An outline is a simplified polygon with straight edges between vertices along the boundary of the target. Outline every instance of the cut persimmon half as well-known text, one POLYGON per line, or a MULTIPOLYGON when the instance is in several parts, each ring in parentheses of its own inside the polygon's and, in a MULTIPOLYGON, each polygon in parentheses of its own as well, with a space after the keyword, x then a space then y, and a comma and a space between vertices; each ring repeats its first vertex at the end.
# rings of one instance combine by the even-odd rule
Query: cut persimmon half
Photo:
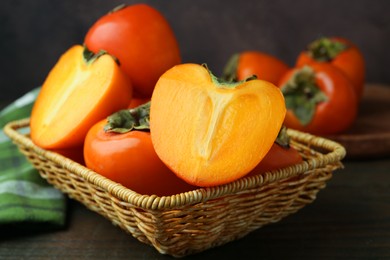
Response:
POLYGON ((131 82, 120 69, 116 62, 115 58, 103 51, 96 54, 91 53, 81 45, 75 45, 65 52, 51 70, 44 82, 41 90, 33 107, 30 121, 31 137, 34 143, 43 148, 52 149, 62 149, 71 147, 82 146, 87 132, 95 123, 120 109, 127 107, 132 97, 132 89, 131 82))
POLYGON ((256 79, 247 80, 236 82, 224 82, 215 77, 206 66, 195 64, 181 64, 172 68, 162 75, 156 85, 151 99, 150 118, 150 128, 153 145, 160 159, 177 175, 190 184, 204 187, 224 184, 239 179, 251 171, 265 156, 274 142, 281 128, 286 112, 284 97, 279 89, 271 83, 256 79))

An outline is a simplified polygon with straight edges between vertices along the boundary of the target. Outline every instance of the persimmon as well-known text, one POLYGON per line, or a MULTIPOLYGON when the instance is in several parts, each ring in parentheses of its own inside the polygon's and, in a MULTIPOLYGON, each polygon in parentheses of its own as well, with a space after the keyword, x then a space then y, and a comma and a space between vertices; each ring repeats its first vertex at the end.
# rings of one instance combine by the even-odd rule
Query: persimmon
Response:
POLYGON ((164 196, 172 195, 196 189, 179 178, 160 160, 155 151, 151 140, 148 123, 148 107, 144 108, 137 107, 131 110, 122 110, 109 116, 107 120, 101 120, 92 127, 87 134, 84 145, 84 156, 87 167, 108 178, 132 190, 141 194, 164 196))
POLYGON ((281 127, 286 113, 285 101, 281 92, 276 86, 269 82, 251 78, 243 81, 235 82, 224 82, 216 77, 204 66, 189 63, 175 66, 162 75, 157 83, 151 99, 150 118, 150 128, 153 145, 160 159, 178 176, 190 184, 204 187, 225 184, 235 180, 247 174, 262 160, 271 147, 276 138, 281 127))
POLYGON ((365 72, 365 61, 362 53, 356 45, 347 39, 340 37, 322 37, 312 42, 308 45, 306 50, 302 51, 299 55, 296 62, 296 67, 301 67, 304 65, 315 63, 327 63, 334 66, 340 70, 350 79, 353 84, 358 100, 360 100, 364 92, 365 72))
POLYGON ((91 53, 87 49, 80 45, 75 45, 66 51, 51 70, 44 82, 32 110, 30 123, 31 133, 31 137, 34 143, 43 148, 52 149, 62 149, 82 146, 86 134, 92 125, 116 111, 126 107, 130 102, 132 95, 132 88, 131 83, 128 78, 121 70, 113 57, 103 51, 95 54, 91 53))
POLYGON ((116 57, 119 61, 121 67, 131 80, 133 85, 135 97, 150 98, 157 80, 165 71, 173 66, 181 63, 181 58, 179 46, 175 35, 170 25, 161 12, 147 4, 142 4, 125 5, 121 5, 98 19, 89 29, 85 37, 85 43, 88 48, 96 52, 101 49, 105 50, 116 57))
POLYGON ((341 133, 349 128, 355 120, 357 115, 358 105, 356 94, 352 83, 338 68, 326 63, 314 63, 312 64, 294 68, 287 72, 282 78, 279 86, 284 94, 287 110, 285 121, 286 127, 295 129, 317 135, 331 135, 341 133))
POLYGON ((259 79, 268 81, 276 85, 278 84, 280 79, 289 69, 289 67, 286 63, 272 55, 258 51, 245 51, 240 53, 234 54, 229 60, 224 69, 223 76, 227 81, 238 81, 243 80, 255 74, 259 79))

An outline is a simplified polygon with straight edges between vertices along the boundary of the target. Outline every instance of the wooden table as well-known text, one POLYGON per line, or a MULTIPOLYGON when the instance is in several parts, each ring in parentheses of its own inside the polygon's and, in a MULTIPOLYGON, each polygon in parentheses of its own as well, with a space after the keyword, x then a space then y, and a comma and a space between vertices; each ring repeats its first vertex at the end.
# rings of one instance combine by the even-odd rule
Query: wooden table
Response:
MULTIPOLYGON (((190 259, 220 259, 224 258, 260 259, 390 259, 390 158, 377 160, 344 161, 345 168, 335 172, 327 187, 319 193, 314 203, 307 206, 296 213, 274 224, 268 225, 253 232, 244 238, 190 257, 190 259)), ((170 257, 161 255, 153 248, 140 242, 113 225, 106 219, 88 210, 82 205, 77 202, 69 200, 67 228, 56 231, 24 231, 6 230, 0 227, 0 259, 169 259, 170 257)))

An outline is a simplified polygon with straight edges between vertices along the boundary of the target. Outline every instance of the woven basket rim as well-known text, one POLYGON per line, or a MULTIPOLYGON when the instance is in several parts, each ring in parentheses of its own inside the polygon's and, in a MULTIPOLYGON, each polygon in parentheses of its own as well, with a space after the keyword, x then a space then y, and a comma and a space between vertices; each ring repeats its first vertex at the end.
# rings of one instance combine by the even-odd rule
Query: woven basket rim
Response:
POLYGON ((32 150, 37 154, 46 158, 56 163, 65 169, 73 173, 78 175, 87 181, 105 190, 117 198, 127 203, 150 210, 154 210, 183 207, 192 204, 202 203, 208 200, 231 194, 236 193, 262 185, 298 175, 317 168, 324 167, 329 164, 338 164, 346 155, 346 150, 342 145, 332 140, 291 129, 286 130, 289 136, 298 141, 306 143, 310 146, 324 149, 329 152, 316 158, 309 159, 301 163, 281 169, 267 172, 252 176, 242 178, 233 182, 223 185, 205 188, 200 188, 182 193, 169 196, 145 195, 140 194, 113 181, 64 156, 54 152, 43 149, 34 144, 27 134, 21 134, 18 130, 29 126, 30 118, 25 118, 20 120, 12 121, 6 124, 4 128, 4 132, 12 141, 18 145, 22 145, 32 150))

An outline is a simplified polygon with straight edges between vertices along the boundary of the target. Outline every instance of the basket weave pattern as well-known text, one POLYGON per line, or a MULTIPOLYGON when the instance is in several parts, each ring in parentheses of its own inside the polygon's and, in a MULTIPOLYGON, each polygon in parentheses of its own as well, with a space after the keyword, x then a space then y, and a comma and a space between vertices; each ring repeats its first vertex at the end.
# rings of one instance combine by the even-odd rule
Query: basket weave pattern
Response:
POLYGON ((72 198, 84 204, 87 208, 100 214, 142 242, 152 245, 161 253, 179 257, 199 252, 240 238, 264 225, 276 222, 300 209, 315 200, 318 192, 325 187, 334 170, 342 167, 341 160, 345 155, 345 149, 338 144, 329 140, 292 130, 287 130, 292 142, 291 145, 298 150, 305 159, 303 163, 279 170, 245 178, 226 185, 209 188, 202 188, 184 193, 165 197, 141 195, 118 184, 61 155, 36 147, 27 134, 22 134, 16 130, 29 126, 29 119, 9 123, 3 130, 10 137, 28 159, 48 182, 72 198))

